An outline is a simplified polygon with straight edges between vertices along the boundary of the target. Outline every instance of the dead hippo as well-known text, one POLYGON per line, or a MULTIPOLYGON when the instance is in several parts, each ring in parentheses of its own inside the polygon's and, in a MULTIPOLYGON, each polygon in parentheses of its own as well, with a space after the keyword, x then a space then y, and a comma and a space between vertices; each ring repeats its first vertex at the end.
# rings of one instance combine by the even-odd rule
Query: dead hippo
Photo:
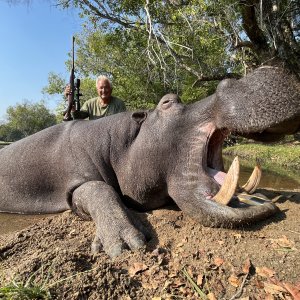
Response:
MULTIPOLYGON (((76 121, 66 122, 49 128, 16 142, 0 151, 0 211, 25 214, 56 213, 71 209, 80 216, 92 218, 96 224, 96 236, 92 245, 92 251, 99 251, 102 245, 105 252, 113 257, 120 254, 124 248, 134 249, 145 245, 145 230, 140 222, 133 217, 130 208, 141 210, 153 210, 173 201, 187 214, 205 226, 234 226, 258 221, 275 213, 277 209, 273 203, 267 201, 260 205, 250 206, 230 200, 237 189, 238 163, 235 159, 227 178, 223 174, 222 144, 227 135, 231 132, 262 141, 274 141, 286 134, 294 133, 300 129, 300 90, 299 83, 292 75, 278 67, 261 67, 240 80, 224 80, 219 84, 215 94, 193 104, 183 105, 175 94, 169 94, 163 97, 155 109, 135 112, 126 112, 93 121, 76 121)), ((243 188, 252 191, 256 186, 251 183, 243 188)))

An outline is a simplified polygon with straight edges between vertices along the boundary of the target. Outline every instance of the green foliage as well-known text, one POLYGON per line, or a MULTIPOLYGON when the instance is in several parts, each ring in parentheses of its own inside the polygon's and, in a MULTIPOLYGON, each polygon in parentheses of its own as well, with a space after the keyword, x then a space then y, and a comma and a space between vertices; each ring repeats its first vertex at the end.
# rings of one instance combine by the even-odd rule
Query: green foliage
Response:
POLYGON ((34 277, 35 276, 31 276, 24 282, 13 280, 9 283, 0 287, 0 299, 7 300, 37 300, 35 299, 46 300, 51 299, 51 296, 49 290, 42 284, 35 282, 34 277))
MULTIPOLYGON (((299 19, 300 8, 296 1, 284 1, 279 6, 275 0, 262 1, 263 9, 259 8, 258 1, 248 0, 244 1, 224 0, 216 1, 210 0, 134 1, 124 0, 70 0, 57 0, 64 7, 76 6, 86 21, 83 25, 83 30, 76 38, 76 71, 79 71, 81 78, 93 78, 101 74, 109 75, 114 85, 114 95, 124 99, 127 106, 132 109, 153 107, 165 93, 173 92, 179 94, 185 103, 193 102, 213 93, 218 82, 223 78, 240 76, 276 55, 290 57, 299 57, 299 19), (280 51, 269 49, 279 44, 280 51), (286 43, 282 42, 285 38, 291 40, 286 43), (277 11, 271 9, 275 4, 277 11), (275 33, 274 26, 278 29, 275 33)), ((89 96, 88 90, 82 93, 89 96)), ((48 92, 54 91, 50 86, 48 92)), ((50 84, 53 78, 49 78, 50 84)), ((70 61, 66 64, 70 66, 70 61)))
POLYGON ((80 99, 81 99, 81 104, 82 104, 89 99, 93 98, 97 96, 96 84, 96 80, 93 78, 86 77, 81 80, 81 91, 82 95, 80 99))
POLYGON ((42 101, 38 103, 34 104, 25 101, 24 103, 14 106, 10 106, 7 110, 7 123, 0 125, 0 140, 9 141, 15 141, 30 135, 50 126, 56 124, 56 118, 54 114, 50 113, 42 101))
MULTIPOLYGON (((76 37, 76 71, 79 71, 81 78, 94 78, 101 74, 107 75, 112 79, 114 86, 114 95, 124 99, 129 109, 152 108, 165 93, 174 92, 179 94, 185 103, 193 102, 212 93, 218 81, 229 73, 241 73, 245 67, 240 61, 247 56, 244 52, 231 48, 231 42, 228 38, 232 32, 238 36, 242 30, 240 25, 232 27, 233 20, 237 20, 239 15, 236 9, 236 3, 230 0, 214 1, 188 1, 152 2, 119 0, 109 1, 88 1, 89 5, 85 2, 78 0, 72 2, 61 0, 60 3, 68 6, 72 4, 80 9, 82 16, 87 17, 83 32, 76 37)), ((70 61, 66 64, 70 66, 70 61)))
POLYGON ((300 163, 300 150, 299 145, 293 143, 283 144, 274 144, 270 145, 258 144, 251 143, 249 144, 245 144, 237 145, 224 149, 223 152, 225 154, 232 155, 236 156, 237 155, 242 158, 249 160, 252 158, 254 161, 257 159, 265 165, 268 166, 277 165, 288 168, 290 173, 293 170, 298 170, 298 175, 299 177, 300 163))
POLYGON ((51 95, 58 94, 63 94, 64 89, 66 85, 66 81, 57 74, 53 73, 55 72, 50 72, 48 75, 48 85, 42 89, 42 93, 51 95))

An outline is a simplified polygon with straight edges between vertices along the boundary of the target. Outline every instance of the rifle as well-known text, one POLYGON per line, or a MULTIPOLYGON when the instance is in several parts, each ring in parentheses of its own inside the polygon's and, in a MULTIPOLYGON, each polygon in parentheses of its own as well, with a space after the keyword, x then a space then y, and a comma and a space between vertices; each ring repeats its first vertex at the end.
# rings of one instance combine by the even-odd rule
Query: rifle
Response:
POLYGON ((68 106, 63 119, 65 121, 69 121, 73 119, 71 115, 71 111, 74 111, 79 112, 80 110, 80 96, 83 96, 80 92, 80 79, 77 78, 75 83, 75 77, 74 56, 74 46, 75 38, 73 35, 72 48, 72 67, 70 75, 69 85, 70 85, 71 92, 68 96, 68 106))

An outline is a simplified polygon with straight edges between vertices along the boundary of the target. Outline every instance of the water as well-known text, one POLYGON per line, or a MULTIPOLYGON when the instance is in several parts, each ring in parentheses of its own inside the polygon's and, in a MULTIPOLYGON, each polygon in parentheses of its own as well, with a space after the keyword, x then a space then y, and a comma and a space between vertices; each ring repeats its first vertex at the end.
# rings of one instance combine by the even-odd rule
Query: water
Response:
MULTIPOLYGON (((263 169, 262 178, 259 187, 268 188, 272 188, 278 190, 291 190, 300 189, 300 170, 299 172, 299 176, 296 175, 296 180, 294 172, 294 178, 284 175, 266 170, 263 169)), ((22 229, 37 222, 42 218, 48 215, 24 215, 12 214, 0 213, 0 235, 6 233, 17 231, 22 229)), ((248 179, 251 174, 253 169, 245 166, 241 160, 240 162, 240 186, 247 182, 248 179)), ((230 158, 225 158, 225 167, 227 170, 231 162, 230 158)), ((281 172, 286 174, 286 169, 285 172, 281 172)))
MULTIPOLYGON (((285 175, 289 173, 286 169, 282 168, 278 168, 276 172, 269 170, 265 169, 262 164, 262 177, 258 188, 271 188, 279 191, 282 190, 293 190, 300 189, 300 170, 296 171, 294 169, 292 176, 285 175)), ((239 185, 241 186, 245 184, 249 178, 252 173, 255 163, 252 168, 245 166, 246 162, 240 159, 240 176, 239 185)), ((224 161, 225 169, 227 170, 232 162, 232 158, 228 157, 223 157, 224 161)))
POLYGON ((40 220, 46 216, 50 216, 48 215, 26 215, 16 214, 0 213, 0 235, 20 230, 38 222, 40 220))

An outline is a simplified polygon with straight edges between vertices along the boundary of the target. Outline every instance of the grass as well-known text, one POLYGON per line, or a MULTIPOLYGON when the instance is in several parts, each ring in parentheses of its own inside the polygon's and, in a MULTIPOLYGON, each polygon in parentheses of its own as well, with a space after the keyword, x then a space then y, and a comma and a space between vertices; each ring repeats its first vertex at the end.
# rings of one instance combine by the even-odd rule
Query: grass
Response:
POLYGON ((50 284, 50 277, 52 270, 53 265, 51 265, 48 270, 47 274, 44 274, 44 268, 43 266, 35 272, 26 280, 18 280, 15 278, 8 283, 2 286, 2 282, 0 288, 0 300, 48 300, 52 299, 50 289, 58 285, 63 282, 68 281, 75 277, 94 271, 96 268, 76 273, 65 278, 60 279, 50 284), (39 273, 41 280, 37 279, 39 273))
POLYGON ((230 147, 224 149, 223 154, 238 155, 242 158, 247 159, 252 158, 253 160, 257 159, 265 163, 275 164, 279 166, 286 167, 291 167, 300 170, 300 145, 294 144, 273 145, 253 144, 243 144, 230 147))
POLYGON ((46 300, 51 299, 51 295, 46 285, 46 281, 42 283, 36 282, 35 277, 36 273, 34 273, 25 281, 18 281, 15 279, 5 285, 0 287, 0 299, 11 300, 34 300, 32 299, 46 300))
POLYGON ((187 279, 189 283, 190 283, 194 290, 202 300, 206 300, 208 299, 207 296, 200 288, 196 283, 191 277, 186 269, 184 268, 182 271, 184 275, 187 279))
POLYGON ((10 142, 0 141, 0 145, 4 145, 3 146, 11 144, 13 142, 10 142))

